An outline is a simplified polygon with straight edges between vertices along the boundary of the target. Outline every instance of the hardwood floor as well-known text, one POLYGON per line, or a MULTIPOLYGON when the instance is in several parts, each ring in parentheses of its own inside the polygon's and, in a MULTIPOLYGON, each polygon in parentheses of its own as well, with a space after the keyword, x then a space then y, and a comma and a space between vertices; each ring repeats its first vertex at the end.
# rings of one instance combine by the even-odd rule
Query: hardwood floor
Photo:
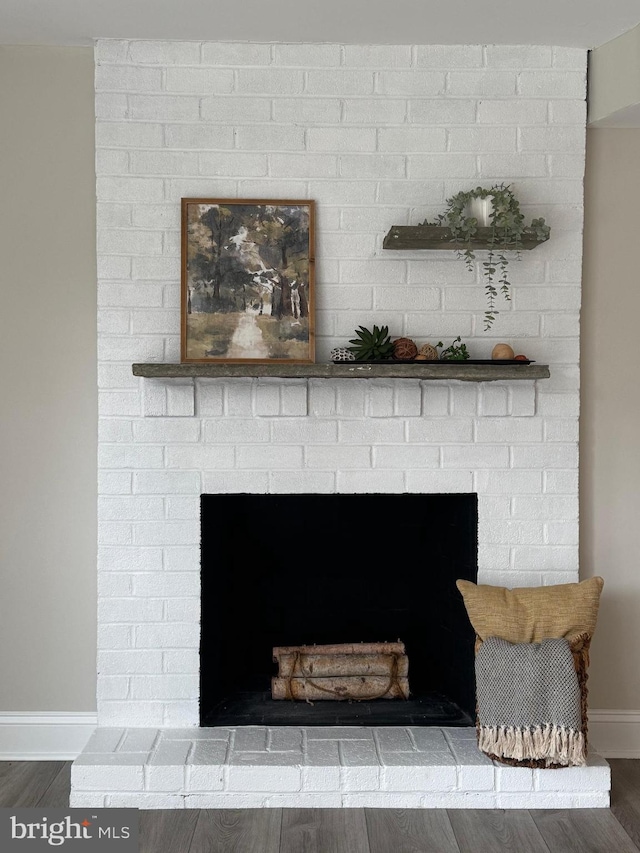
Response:
MULTIPOLYGON (((568 810, 455 810, 313 809, 204 810, 140 811, 140 853, 640 853, 640 760, 612 759, 612 809, 568 810)), ((62 762, 0 762, 0 808, 35 807, 64 807, 68 805, 70 764, 62 762)))
POLYGON ((612 812, 640 851, 640 760, 627 760, 619 759, 610 761, 612 768, 612 812))

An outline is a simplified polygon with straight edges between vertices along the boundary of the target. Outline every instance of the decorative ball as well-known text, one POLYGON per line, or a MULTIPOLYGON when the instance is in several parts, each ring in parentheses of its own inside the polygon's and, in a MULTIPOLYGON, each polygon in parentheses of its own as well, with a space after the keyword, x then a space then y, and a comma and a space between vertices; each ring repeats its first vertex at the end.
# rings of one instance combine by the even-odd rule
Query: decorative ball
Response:
POLYGON ((406 337, 402 337, 393 341, 393 358, 397 360, 403 360, 414 359, 418 353, 418 347, 412 339, 406 337))
POLYGON ((417 360, 426 361, 438 361, 438 355, 436 347, 428 343, 427 343, 420 347, 418 354, 416 357, 417 360))
POLYGON ((352 352, 345 348, 338 347, 331 350, 330 354, 330 358, 334 361, 344 362, 351 361, 356 361, 355 356, 352 352))
POLYGON ((515 355, 513 348, 509 345, 505 343, 500 343, 495 345, 492 351, 492 360, 513 360, 515 355))

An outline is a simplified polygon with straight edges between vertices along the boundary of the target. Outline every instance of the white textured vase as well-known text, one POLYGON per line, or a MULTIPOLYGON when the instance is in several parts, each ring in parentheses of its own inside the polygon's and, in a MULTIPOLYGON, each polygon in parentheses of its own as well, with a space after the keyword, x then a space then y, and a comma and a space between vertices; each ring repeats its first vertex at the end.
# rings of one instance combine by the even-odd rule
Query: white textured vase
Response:
POLYGON ((469 218, 476 217, 479 227, 487 227, 491 225, 491 215, 493 211, 493 201, 491 197, 483 198, 474 198, 469 201, 465 208, 465 217, 469 218))

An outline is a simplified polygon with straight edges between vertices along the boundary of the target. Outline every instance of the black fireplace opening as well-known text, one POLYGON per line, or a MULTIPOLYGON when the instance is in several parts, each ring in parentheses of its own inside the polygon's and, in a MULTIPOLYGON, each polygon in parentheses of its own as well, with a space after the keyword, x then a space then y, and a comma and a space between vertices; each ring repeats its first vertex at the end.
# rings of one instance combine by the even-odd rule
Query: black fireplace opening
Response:
POLYGON ((474 635, 455 581, 460 578, 477 582, 477 494, 253 494, 203 494, 201 498, 201 584, 200 725, 361 725, 470 726, 475 722, 474 635), (312 645, 391 641, 403 641, 409 660, 410 699, 296 701, 271 699, 271 678, 277 673, 272 653, 274 646, 312 645))

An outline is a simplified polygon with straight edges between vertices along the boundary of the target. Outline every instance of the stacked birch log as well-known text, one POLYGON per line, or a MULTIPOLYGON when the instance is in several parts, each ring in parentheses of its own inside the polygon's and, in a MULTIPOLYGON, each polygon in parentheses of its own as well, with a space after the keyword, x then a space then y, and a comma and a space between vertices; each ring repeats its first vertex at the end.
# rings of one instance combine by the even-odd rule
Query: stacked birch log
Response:
POLYGON ((370 701, 376 699, 408 699, 410 694, 408 676, 408 660, 404 644, 400 641, 394 643, 368 643, 273 647, 273 661, 278 664, 278 674, 272 678, 272 699, 277 700, 339 700, 370 701))

